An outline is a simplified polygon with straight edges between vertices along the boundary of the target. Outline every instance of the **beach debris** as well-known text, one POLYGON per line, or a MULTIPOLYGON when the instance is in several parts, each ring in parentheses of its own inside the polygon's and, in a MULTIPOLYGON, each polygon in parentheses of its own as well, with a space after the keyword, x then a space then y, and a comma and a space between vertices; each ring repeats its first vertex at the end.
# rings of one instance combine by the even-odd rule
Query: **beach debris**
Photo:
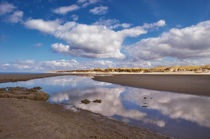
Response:
POLYGON ((82 100, 81 99, 81 103, 88 104, 91 102, 90 100, 86 99, 82 100))
POLYGON ((92 101, 91 101, 88 99, 84 99, 80 101, 82 102, 80 103, 88 104, 92 102, 95 103, 101 103, 103 101, 100 99, 96 99, 92 101))
POLYGON ((19 87, 7 87, 5 88, 1 88, 0 91, 0 98, 11 98, 24 99, 37 100, 44 101, 48 100, 49 96, 48 94, 42 91, 38 91, 42 88, 40 87, 29 88, 19 87))
POLYGON ((152 97, 150 97, 144 96, 143 99, 152 99, 152 97))
POLYGON ((101 99, 97 99, 92 102, 96 103, 101 103, 103 101, 101 99))

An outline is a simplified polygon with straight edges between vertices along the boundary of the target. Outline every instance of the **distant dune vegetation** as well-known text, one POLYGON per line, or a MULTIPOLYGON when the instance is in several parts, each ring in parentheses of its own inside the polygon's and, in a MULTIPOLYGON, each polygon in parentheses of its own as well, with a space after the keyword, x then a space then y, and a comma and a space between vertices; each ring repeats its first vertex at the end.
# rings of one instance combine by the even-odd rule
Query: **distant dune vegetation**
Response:
POLYGON ((102 69, 98 68, 92 69, 74 70, 60 71, 55 71, 56 73, 73 72, 139 72, 143 73, 150 72, 174 72, 189 71, 197 73, 205 72, 209 72, 210 70, 210 65, 204 65, 202 66, 179 66, 163 67, 146 68, 112 68, 102 69))

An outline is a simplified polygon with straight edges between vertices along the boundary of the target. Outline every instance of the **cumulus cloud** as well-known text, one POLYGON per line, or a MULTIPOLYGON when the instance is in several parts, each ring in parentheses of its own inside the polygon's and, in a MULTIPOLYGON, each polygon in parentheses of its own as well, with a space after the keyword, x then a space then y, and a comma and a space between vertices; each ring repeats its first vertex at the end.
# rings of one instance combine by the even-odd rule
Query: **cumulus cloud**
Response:
POLYGON ((127 23, 120 23, 120 21, 116 19, 107 19, 107 20, 100 18, 99 21, 95 22, 94 25, 102 25, 107 27, 111 29, 124 28, 128 28, 132 25, 131 24, 127 23))
POLYGON ((75 15, 71 15, 71 19, 74 21, 77 21, 79 18, 79 16, 74 14, 75 15))
POLYGON ((126 37, 136 37, 147 32, 142 26, 138 26, 126 29, 115 31, 102 25, 93 25, 81 24, 74 22, 67 22, 62 24, 59 20, 47 21, 45 21, 41 19, 29 19, 24 23, 26 27, 50 34, 58 38, 65 40, 68 44, 69 45, 59 44, 57 43, 52 45, 52 48, 55 52, 69 54, 69 55, 85 57, 100 58, 114 58, 121 59, 126 58, 124 54, 120 52, 122 45, 123 42, 126 37))
POLYGON ((53 61, 45 61, 39 62, 32 60, 16 60, 18 61, 14 61, 0 64, 0 71, 6 72, 10 71, 11 72, 17 72, 21 71, 21 72, 25 71, 30 72, 28 71, 38 72, 43 71, 47 71, 51 69, 54 70, 52 69, 57 69, 61 68, 65 69, 70 68, 66 65, 63 63, 66 63, 65 62, 70 63, 70 61, 66 62, 68 61, 59 60, 61 61, 58 60, 57 62, 61 63, 59 64, 64 64, 63 66, 62 66, 58 64, 52 60, 53 61))
POLYGON ((33 65, 35 64, 35 61, 31 60, 16 60, 18 61, 9 62, 0 64, 0 71, 6 72, 11 71, 15 72, 22 71, 27 71, 31 70, 32 66, 34 66, 34 67, 34 69, 32 70, 37 70, 37 71, 40 69, 36 68, 38 67, 33 65))
POLYGON ((85 61, 87 60, 81 61, 78 62, 78 61, 74 59, 68 60, 63 59, 59 60, 54 60, 42 61, 26 60, 22 60, 12 61, 8 62, 0 63, 0 71, 3 72, 8 72, 8 71, 12 72, 25 71, 29 72, 30 71, 35 72, 39 72, 43 71, 44 72, 54 70, 65 70, 82 69, 86 69, 102 67, 101 68, 113 67, 114 63, 112 61, 108 60, 97 60, 85 61))
POLYGON ((67 60, 61 59, 63 60, 55 60, 45 61, 40 64, 42 64, 41 66, 48 69, 71 69, 71 68, 76 66, 77 64, 78 66, 78 61, 73 59, 71 60, 67 60))
POLYGON ((68 6, 64 6, 54 9, 53 12, 57 14, 62 14, 63 15, 68 13, 69 12, 75 11, 80 9, 81 8, 87 7, 88 6, 92 4, 94 4, 100 1, 98 0, 78 0, 77 3, 78 4, 73 4, 68 6))
POLYGON ((15 23, 22 22, 23 14, 24 14, 23 12, 19 10, 14 10, 17 9, 13 4, 7 3, 1 3, 0 6, 0 15, 4 17, 6 19, 4 20, 12 23, 15 23))
POLYGON ((102 15, 107 13, 108 11, 108 7, 106 6, 100 6, 96 7, 92 9, 91 8, 89 12, 96 15, 102 15))
POLYGON ((2 15, 10 13, 15 9, 15 6, 13 4, 7 3, 1 3, 0 6, 0 15, 2 15))
MULTIPOLYGON (((170 57, 180 59, 206 58, 210 56, 210 39, 208 39, 210 36, 210 22, 209 20, 207 21, 201 22, 196 25, 180 29, 176 28, 171 29, 167 32, 162 33, 159 37, 149 38, 143 39, 135 44, 130 46, 129 49, 127 49, 131 57, 136 60, 146 60, 161 59, 166 57, 170 57)), ((163 25, 163 23, 159 23, 158 25, 163 25)))
POLYGON ((69 45, 65 45, 61 43, 56 43, 52 45, 52 49, 56 52, 61 53, 69 53, 69 50, 70 46, 69 45))
POLYGON ((79 5, 80 3, 82 7, 86 7, 92 4, 98 3, 100 0, 77 0, 77 2, 79 5))
POLYGON ((25 71, 39 72, 43 71, 44 72, 51 70, 65 70, 82 69, 103 68, 117 68, 121 67, 128 68, 137 68, 135 67, 150 68, 156 66, 164 66, 185 65, 205 65, 210 64, 210 58, 206 59, 186 60, 179 61, 181 60, 176 60, 170 61, 166 60, 162 60, 144 61, 145 60, 140 61, 120 60, 115 61, 109 60, 93 59, 87 60, 82 60, 78 61, 74 59, 70 60, 60 59, 62 60, 53 60, 43 61, 23 60, 6 62, 0 63, 0 70, 1 72, 5 72, 12 71, 10 72, 25 71), (34 61, 30 63, 29 62, 29 61, 34 61))
POLYGON ((76 4, 72 4, 74 5, 60 7, 53 10, 54 13, 59 14, 65 14, 72 11, 75 11, 81 8, 77 5, 76 4))
POLYGON ((21 11, 15 11, 11 16, 10 14, 9 20, 10 22, 15 23, 22 22, 23 12, 21 11))
POLYGON ((165 26, 166 24, 165 20, 159 20, 158 22, 150 24, 146 23, 142 26, 145 28, 154 28, 155 27, 156 28, 165 26))
POLYGON ((87 1, 88 0, 77 0, 78 3, 83 3, 87 1))
POLYGON ((41 19, 32 20, 34 19, 30 20, 28 20, 24 23, 26 27, 34 29, 36 29, 42 32, 49 33, 53 34, 59 26, 60 22, 59 20, 49 21, 44 21, 41 19))

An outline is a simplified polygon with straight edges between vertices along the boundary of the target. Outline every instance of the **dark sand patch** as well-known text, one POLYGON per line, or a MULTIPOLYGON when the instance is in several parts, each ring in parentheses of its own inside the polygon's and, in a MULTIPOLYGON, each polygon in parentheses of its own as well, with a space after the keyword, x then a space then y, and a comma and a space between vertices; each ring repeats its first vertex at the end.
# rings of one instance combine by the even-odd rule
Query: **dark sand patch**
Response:
POLYGON ((39 100, 44 101, 48 100, 49 96, 48 94, 42 91, 40 91, 41 87, 34 87, 29 89, 22 87, 9 87, 5 88, 0 88, 0 98, 13 98, 22 99, 39 100))

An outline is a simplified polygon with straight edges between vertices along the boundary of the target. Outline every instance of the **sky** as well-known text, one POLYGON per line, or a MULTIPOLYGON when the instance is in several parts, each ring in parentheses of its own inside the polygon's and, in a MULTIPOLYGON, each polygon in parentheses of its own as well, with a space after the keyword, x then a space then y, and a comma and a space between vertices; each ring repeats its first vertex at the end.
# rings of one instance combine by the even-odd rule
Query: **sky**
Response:
POLYGON ((118 68, 122 67, 135 68, 147 68, 159 66, 192 65, 203 65, 210 64, 210 0, 29 0, 0 0, 0 72, 42 72, 58 70, 86 69, 99 68, 118 68))

